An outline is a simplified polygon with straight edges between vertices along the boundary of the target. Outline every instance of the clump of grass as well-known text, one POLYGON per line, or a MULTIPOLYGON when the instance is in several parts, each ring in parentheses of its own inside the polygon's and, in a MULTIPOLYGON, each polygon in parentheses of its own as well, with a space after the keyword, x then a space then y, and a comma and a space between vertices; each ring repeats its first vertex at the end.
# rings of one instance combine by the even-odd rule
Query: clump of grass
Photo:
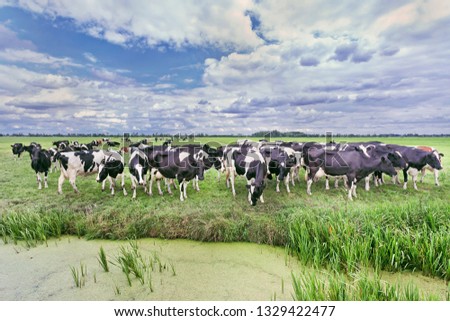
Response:
POLYGON ((105 272, 109 272, 109 268, 108 263, 105 252, 103 248, 104 247, 100 247, 99 253, 99 257, 97 259, 99 263, 105 272))
POLYGON ((365 273, 359 272, 354 274, 346 276, 338 273, 331 273, 326 275, 315 273, 308 273, 298 276, 292 275, 292 282, 294 290, 293 299, 301 301, 399 301, 433 300, 434 296, 430 295, 426 296, 421 294, 417 287, 412 284, 404 286, 390 284, 381 280, 377 274, 371 277, 365 273))
POLYGON ((48 238, 53 237, 60 238, 62 234, 65 223, 65 218, 63 218, 63 213, 55 211, 44 212, 41 208, 36 211, 29 211, 26 213, 21 213, 11 212, 4 215, 0 216, 0 231, 3 240, 6 244, 10 239, 15 245, 20 241, 24 241, 27 248, 34 247, 40 243, 44 243, 47 245, 48 238))
POLYGON ((76 287, 80 288, 84 286, 85 286, 87 275, 87 267, 85 264, 81 263, 80 264, 80 269, 71 266, 70 268, 72 276, 73 279, 76 287))
POLYGON ((138 279, 141 285, 147 285, 150 291, 154 292, 154 286, 152 273, 156 271, 157 272, 162 273, 169 270, 169 265, 172 276, 176 276, 176 272, 174 264, 171 261, 168 265, 162 261, 157 252, 152 252, 150 256, 144 257, 140 251, 136 239, 129 242, 128 246, 121 246, 115 261, 117 263, 109 262, 121 268, 127 279, 128 285, 132 287, 133 281, 132 283, 133 278, 138 279))

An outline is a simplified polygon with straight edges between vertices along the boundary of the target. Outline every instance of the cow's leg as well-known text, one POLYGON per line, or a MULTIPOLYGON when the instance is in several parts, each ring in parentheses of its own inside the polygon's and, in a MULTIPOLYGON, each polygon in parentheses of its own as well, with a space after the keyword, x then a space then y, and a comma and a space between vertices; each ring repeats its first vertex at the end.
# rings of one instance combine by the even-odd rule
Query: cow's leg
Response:
POLYGON ((264 203, 263 193, 262 195, 261 193, 260 199, 261 203, 264 203))
POLYGON ((439 170, 435 169, 432 171, 434 172, 435 184, 436 186, 440 186, 439 183, 439 170))
POLYGON ((175 180, 173 179, 169 179, 167 187, 168 193, 170 195, 172 195, 173 194, 171 188, 172 183, 176 189, 175 182, 175 180))
POLYGON ((371 174, 365 177, 365 190, 368 191, 370 190, 370 181, 372 174, 371 174))
POLYGON ((325 189, 328 190, 330 189, 329 184, 329 177, 327 174, 325 177, 325 189))
POLYGON ((290 173, 291 174, 290 177, 290 183, 293 185, 291 186, 295 186, 295 176, 297 175, 297 171, 298 167, 296 166, 295 166, 291 168, 290 173))
POLYGON ((254 190, 254 186, 252 184, 251 186, 252 180, 247 180, 248 197, 248 202, 249 202, 251 206, 252 204, 251 196, 254 190))
POLYGON ((36 172, 37 182, 39 191, 41 189, 42 189, 41 179, 40 174, 39 172, 36 172))
POLYGON ((309 178, 307 181, 307 194, 309 195, 313 194, 311 192, 311 186, 313 182, 312 178, 309 178))
POLYGON ((280 192, 280 188, 279 187, 280 181, 277 175, 276 182, 276 192, 279 193, 280 192))
POLYGON ((335 181, 334 187, 337 189, 339 188, 339 178, 337 177, 336 176, 335 181))
MULTIPOLYGON (((373 181, 375 186, 377 187, 379 186, 379 182, 378 177, 374 172, 373 177, 373 181)), ((369 175, 372 176, 372 175, 373 174, 369 175)))
POLYGON ((397 172, 397 175, 396 175, 392 178, 393 182, 393 184, 400 185, 399 175, 397 172))
POLYGON ((44 188, 48 188, 48 172, 45 172, 44 175, 44 188))
POLYGON ((187 187, 189 183, 189 181, 185 181, 184 179, 184 192, 183 190, 184 194, 184 198, 187 199, 187 187))
POLYGON ((59 178, 58 181, 58 194, 62 194, 62 186, 64 182, 65 178, 65 176, 62 170, 59 178))
POLYGON ((412 177, 413 185, 415 190, 418 190, 417 185, 417 180, 419 171, 418 170, 414 168, 410 168, 410 171, 409 172, 412 177))
POLYGON ((111 191, 114 187, 115 189, 115 179, 114 179, 110 176, 108 176, 108 178, 110 185, 110 189, 111 191))
POLYGON ((235 187, 234 182, 235 184, 235 179, 234 170, 232 169, 230 169, 230 176, 229 176, 232 192, 234 198, 236 196, 235 187))
POLYGON ((356 198, 357 197, 356 190, 357 187, 356 180, 355 180, 352 185, 353 185, 352 196, 356 198))
POLYGON ((348 191, 348 199, 352 201, 353 200, 352 196, 353 184, 353 180, 351 183, 351 186, 349 190, 348 191))
POLYGON ((110 181, 111 196, 114 196, 115 195, 116 179, 111 179, 113 178, 109 177, 110 181))
POLYGON ((407 185, 408 179, 407 169, 403 169, 404 181, 403 189, 407 190, 405 189, 407 189, 407 185))
MULTIPOLYGON (((159 195, 162 196, 163 194, 163 192, 161 188, 161 180, 157 180, 157 186, 159 195)), ((170 187, 170 182, 166 182, 168 183, 167 185, 169 189, 170 187)))
POLYGON ((73 188, 75 193, 79 193, 79 191, 76 185, 76 173, 69 175, 69 181, 73 188))
POLYGON ((290 179, 290 174, 289 172, 285 178, 284 177, 284 182, 286 187, 287 193, 290 193, 290 189, 289 185, 290 179))
POLYGON ((230 169, 228 168, 226 168, 226 174, 225 172, 226 178, 225 177, 226 182, 226 187, 229 188, 230 188, 230 169))
POLYGON ((197 192, 200 191, 199 184, 199 180, 197 174, 194 178, 194 183, 193 181, 194 188, 197 192))
POLYGON ((104 189, 105 191, 106 180, 103 180, 101 189, 103 193, 104 189))
POLYGON ((423 183, 423 180, 426 173, 426 169, 425 167, 421 169, 421 174, 420 183, 423 183))
POLYGON ((121 176, 121 187, 123 191, 123 195, 126 196, 127 196, 127 192, 125 186, 125 177, 124 179, 125 174, 124 173, 120 174, 121 176))
POLYGON ((131 188, 133 192, 132 198, 135 199, 136 197, 136 187, 137 183, 135 178, 134 176, 130 174, 131 186, 131 188))
POLYGON ((153 184, 156 178, 155 175, 156 174, 150 173, 149 185, 148 190, 148 195, 151 196, 153 195, 153 184))
POLYGON ((383 177, 383 173, 381 172, 379 172, 377 176, 378 176, 379 182, 379 184, 380 186, 385 183, 383 177))
POLYGON ((184 185, 184 181, 181 181, 181 183, 179 179, 179 183, 180 197, 180 201, 184 201, 184 193, 183 189, 184 185))

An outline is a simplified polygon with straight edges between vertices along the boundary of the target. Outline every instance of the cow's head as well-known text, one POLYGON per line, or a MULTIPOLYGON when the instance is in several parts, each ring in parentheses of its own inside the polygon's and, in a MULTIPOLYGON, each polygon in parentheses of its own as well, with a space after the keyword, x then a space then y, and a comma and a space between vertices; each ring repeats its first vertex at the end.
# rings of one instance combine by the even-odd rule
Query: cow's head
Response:
POLYGON ((257 182, 250 184, 252 185, 247 185, 247 188, 249 188, 251 195, 251 205, 254 206, 256 205, 257 201, 261 196, 263 193, 264 189, 266 185, 264 180, 260 181, 262 182, 257 182))
POLYGON ((12 149, 12 153, 15 155, 19 155, 24 151, 23 146, 23 144, 21 143, 16 143, 12 145, 11 144, 12 149))
POLYGON ((435 169, 440 170, 442 169, 441 161, 437 155, 435 153, 431 152, 426 157, 426 163, 431 166, 431 167, 435 169))
POLYGON ((197 161, 197 175, 199 180, 204 180, 205 165, 203 161, 202 160, 198 160, 200 161, 197 161))
POLYGON ((397 171, 396 171, 394 166, 390 160, 386 157, 385 156, 381 156, 381 160, 379 170, 384 173, 390 176, 394 176, 397 175, 397 171))
POLYGON ((106 167, 105 160, 102 160, 100 164, 99 163, 98 174, 96 180, 99 183, 104 181, 108 176, 108 168, 106 167))
POLYGON ((403 168, 401 169, 407 168, 408 165, 407 164, 403 157, 397 153, 388 153, 387 156, 388 160, 390 160, 393 166, 399 168, 403 168))

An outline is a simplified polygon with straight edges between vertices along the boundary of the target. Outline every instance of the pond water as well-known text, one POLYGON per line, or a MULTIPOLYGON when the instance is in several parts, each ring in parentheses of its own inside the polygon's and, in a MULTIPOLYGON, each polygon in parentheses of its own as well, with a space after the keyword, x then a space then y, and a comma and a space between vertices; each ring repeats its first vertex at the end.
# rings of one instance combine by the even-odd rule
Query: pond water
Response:
POLYGON ((125 241, 108 241, 102 240, 88 241, 72 237, 66 237, 59 240, 48 241, 48 245, 43 244, 29 249, 13 244, 0 245, 0 300, 272 300, 292 300, 291 270, 299 271, 295 260, 286 255, 282 248, 246 243, 205 243, 183 240, 142 239, 137 241, 139 251, 143 257, 157 257, 164 267, 160 273, 158 264, 154 264, 154 270, 151 274, 152 290, 147 282, 143 285, 133 275, 131 288, 120 267, 109 264, 110 272, 105 272, 98 261, 100 247, 104 248, 108 260, 117 265, 117 259, 121 247, 131 249, 130 243, 125 241), (86 267, 87 273, 84 286, 77 288, 71 270, 71 266, 81 273, 81 263, 86 267))
MULTIPOLYGON (((99 240, 88 241, 74 237, 65 237, 28 249, 19 245, 0 243, 0 300, 169 300, 173 301, 186 300, 232 300, 236 301, 253 300, 292 300, 292 291, 291 272, 298 274, 310 269, 300 266, 295 259, 286 254, 284 249, 263 245, 247 243, 206 243, 184 240, 141 239, 137 241, 138 251, 146 263, 153 261, 153 271, 149 267, 143 284, 132 275, 130 285, 117 260, 122 249, 131 249, 131 242, 99 240), (110 272, 105 272, 98 261, 100 247, 103 247, 109 262, 110 272), (81 274, 81 264, 87 272, 81 287, 77 287, 71 269, 81 274)), ((413 282, 423 291, 436 294, 445 299, 446 286, 444 281, 425 277, 411 273, 385 273, 382 278, 390 282, 413 282)))

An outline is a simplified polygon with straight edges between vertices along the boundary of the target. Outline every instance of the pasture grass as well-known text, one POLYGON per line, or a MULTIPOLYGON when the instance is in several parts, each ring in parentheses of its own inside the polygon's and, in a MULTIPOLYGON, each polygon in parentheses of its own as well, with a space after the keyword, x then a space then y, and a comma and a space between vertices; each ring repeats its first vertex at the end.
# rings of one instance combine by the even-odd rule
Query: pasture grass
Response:
MULTIPOLYGON (((443 162, 444 169, 440 173, 441 187, 434 186, 434 176, 428 172, 423 183, 418 183, 419 191, 413 190, 411 182, 407 190, 388 182, 367 192, 361 183, 357 189, 358 197, 352 202, 348 200, 345 188, 325 190, 323 180, 312 185, 312 196, 307 196, 303 169, 289 195, 281 185, 281 193, 275 193, 275 181, 268 181, 264 196, 266 202, 252 207, 248 204, 244 179, 236 179, 236 199, 226 187, 224 176, 218 179, 216 170, 208 171, 200 185, 201 192, 194 191, 191 183, 188 187, 188 199, 180 203, 177 189, 172 195, 150 197, 139 187, 136 201, 119 193, 112 197, 101 189, 94 176, 76 178, 80 194, 75 194, 67 181, 63 184, 63 195, 57 195, 58 172, 49 174, 49 189, 37 190, 35 175, 31 168, 28 154, 24 153, 19 162, 12 159, 10 143, 38 141, 46 148, 58 137, 0 137, 0 144, 0 217, 0 233, 4 243, 23 241, 30 247, 62 235, 74 235, 88 239, 134 239, 152 237, 169 239, 182 238, 202 241, 229 242, 237 241, 260 243, 286 247, 286 253, 293 254, 303 263, 319 269, 325 268, 335 275, 345 278, 368 266, 376 271, 419 271, 426 275, 450 281, 450 185, 448 179, 450 160, 450 138, 376 138, 385 142, 406 145, 432 145, 445 154, 443 162)), ((168 269, 155 257, 148 259, 146 267, 132 247, 123 250, 121 262, 131 285, 133 276, 144 282, 151 279, 148 271, 168 269)), ((202 138, 202 143, 215 141, 222 144, 233 142, 232 138, 202 138)), ((342 290, 338 280, 333 280, 332 285, 336 298, 342 290)), ((368 138, 340 138, 339 141, 367 141, 368 138)), ((414 298, 416 292, 409 288, 408 296, 414 298)), ((305 138, 298 141, 322 141, 314 138, 305 138)), ((127 176, 126 187, 130 192, 130 182, 127 176)), ((312 287, 321 285, 310 279, 312 287)), ((177 272, 172 268, 173 276, 177 272)))

